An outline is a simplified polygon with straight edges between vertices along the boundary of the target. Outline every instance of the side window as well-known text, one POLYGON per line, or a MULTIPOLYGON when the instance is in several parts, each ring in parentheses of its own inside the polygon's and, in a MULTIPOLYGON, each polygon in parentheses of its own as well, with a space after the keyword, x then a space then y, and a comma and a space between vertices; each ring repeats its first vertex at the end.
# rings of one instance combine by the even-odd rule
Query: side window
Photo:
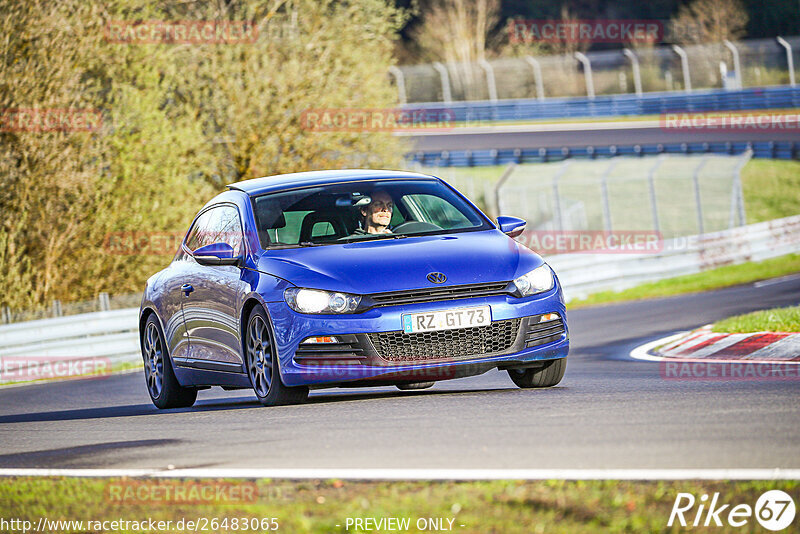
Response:
POLYGON ((205 237, 210 233, 210 224, 214 210, 214 208, 205 212, 197 218, 186 239, 186 246, 191 252, 206 244, 205 241, 205 237))
POLYGON ((331 223, 324 221, 314 223, 312 230, 311 237, 318 237, 335 236, 335 231, 331 223))
POLYGON ((187 246, 192 252, 203 246, 215 243, 224 242, 232 247, 235 255, 241 254, 243 250, 243 235, 241 223, 238 211, 235 207, 222 205, 208 210, 199 217, 186 240, 187 246))
POLYGON ((283 227, 268 230, 269 236, 273 243, 284 244, 296 244, 299 240, 302 223, 305 217, 311 211, 286 211, 283 215, 285 222, 283 227))

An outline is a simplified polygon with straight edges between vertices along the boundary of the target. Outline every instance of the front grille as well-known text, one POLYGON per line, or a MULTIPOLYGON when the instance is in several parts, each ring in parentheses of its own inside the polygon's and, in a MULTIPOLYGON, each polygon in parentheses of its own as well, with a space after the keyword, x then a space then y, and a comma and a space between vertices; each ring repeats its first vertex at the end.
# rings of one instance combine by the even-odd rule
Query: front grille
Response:
POLYGON ((520 318, 493 322, 489 325, 477 327, 407 334, 401 331, 368 334, 379 356, 387 361, 415 361, 484 356, 508 351, 514 344, 520 327, 520 318))
POLYGON ((375 306, 388 306, 423 303, 447 300, 494 296, 508 294, 508 289, 509 282, 493 282, 487 283, 461 285, 389 292, 373 294, 368 296, 375 306))
POLYGON ((541 316, 532 317, 525 333, 525 347, 533 347, 559 340, 565 333, 565 329, 563 321, 560 317, 557 319, 540 323, 538 321, 541 316))

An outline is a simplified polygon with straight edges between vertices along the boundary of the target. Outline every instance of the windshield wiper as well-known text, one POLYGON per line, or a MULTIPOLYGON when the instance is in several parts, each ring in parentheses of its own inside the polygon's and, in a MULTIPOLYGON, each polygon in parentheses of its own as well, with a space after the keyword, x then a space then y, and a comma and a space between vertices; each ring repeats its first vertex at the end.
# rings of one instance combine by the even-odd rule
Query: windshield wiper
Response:
POLYGON ((344 242, 348 243, 363 242, 376 240, 391 239, 401 239, 409 237, 408 235, 404 234, 366 234, 370 237, 352 237, 346 238, 344 242))
POLYGON ((322 244, 308 241, 298 242, 297 246, 304 247, 311 247, 322 246, 322 244))

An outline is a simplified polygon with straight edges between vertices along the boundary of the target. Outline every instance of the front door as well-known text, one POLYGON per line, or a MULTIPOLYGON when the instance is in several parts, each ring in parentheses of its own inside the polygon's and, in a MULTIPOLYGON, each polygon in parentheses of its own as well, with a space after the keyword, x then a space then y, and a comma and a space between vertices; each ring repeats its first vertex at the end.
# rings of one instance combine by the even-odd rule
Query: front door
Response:
MULTIPOLYGON (((212 266, 200 265, 190 256, 184 284, 189 291, 183 302, 183 313, 190 344, 190 364, 212 369, 227 370, 230 365, 239 370, 242 363, 239 327, 239 312, 240 302, 248 285, 242 281, 241 268, 234 266, 212 266)), ((200 215, 197 222, 201 224, 197 232, 192 231, 187 239, 187 248, 191 251, 209 244, 226 242, 234 249, 234 255, 242 254, 244 246, 241 221, 238 210, 234 205, 223 204, 211 208, 200 215)))

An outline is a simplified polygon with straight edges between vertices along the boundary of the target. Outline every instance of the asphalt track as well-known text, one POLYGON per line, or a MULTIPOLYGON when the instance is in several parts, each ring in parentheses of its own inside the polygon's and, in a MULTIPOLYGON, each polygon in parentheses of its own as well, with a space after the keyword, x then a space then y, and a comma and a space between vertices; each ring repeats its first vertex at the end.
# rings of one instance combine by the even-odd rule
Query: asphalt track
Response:
POLYGON ((622 123, 527 125, 516 125, 492 127, 470 128, 465 130, 416 132, 407 135, 411 138, 414 151, 441 151, 495 149, 522 149, 622 145, 699 143, 800 141, 800 129, 773 129, 759 130, 709 129, 697 130, 662 128, 657 121, 631 122, 622 123))
POLYGON ((196 406, 190 409, 159 411, 150 404, 140 372, 106 378, 0 389, 0 468, 140 468, 144 469, 189 468, 624 469, 685 469, 800 468, 800 381, 679 381, 662 378, 658 363, 630 359, 629 350, 644 342, 732 314, 769 307, 800 302, 800 276, 699 294, 576 310, 569 313, 572 345, 566 377, 558 387, 545 390, 518 390, 505 373, 493 372, 477 377, 439 383, 431 390, 404 393, 393 388, 316 390, 305 405, 262 409, 249 391, 224 392, 218 388, 201 392, 196 406))

